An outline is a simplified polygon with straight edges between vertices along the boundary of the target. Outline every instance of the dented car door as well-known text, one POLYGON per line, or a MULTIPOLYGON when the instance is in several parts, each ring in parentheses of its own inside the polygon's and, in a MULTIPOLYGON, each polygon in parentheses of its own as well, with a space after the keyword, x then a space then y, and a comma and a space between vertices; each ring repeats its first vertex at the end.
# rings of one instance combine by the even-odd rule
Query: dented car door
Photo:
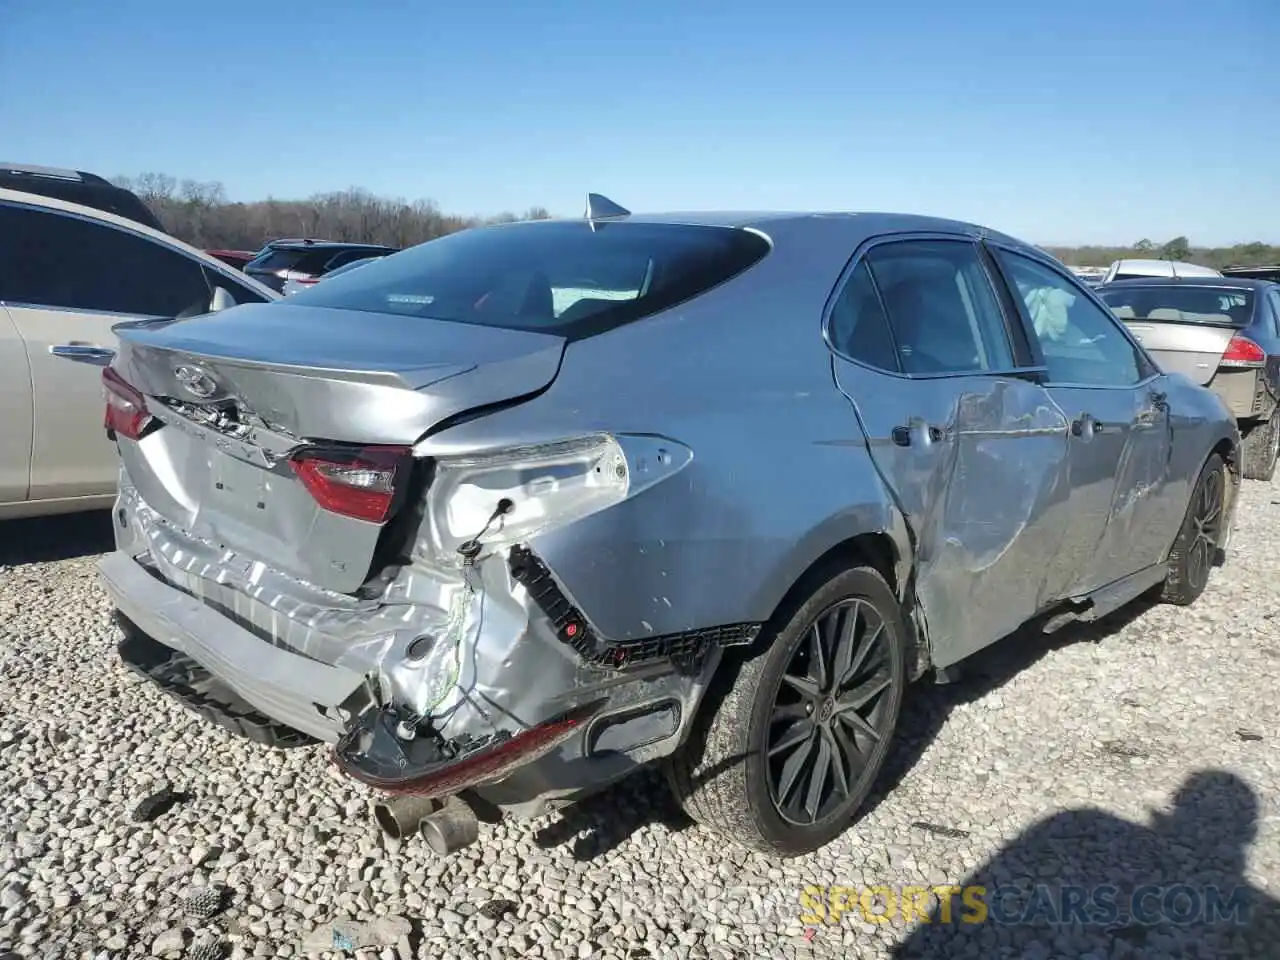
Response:
POLYGON ((1024 359, 1015 353, 1005 318, 976 245, 962 238, 925 238, 878 242, 857 259, 832 306, 827 323, 827 337, 836 354, 835 373, 838 386, 851 402, 868 440, 870 455, 907 520, 919 569, 915 589, 938 666, 952 664, 1013 630, 1047 604, 1046 588, 1057 579, 1057 549, 1068 524, 1068 424, 1034 377, 1017 373, 1024 359))
POLYGON ((1068 578, 1058 585, 1057 592, 1076 597, 1162 562, 1180 524, 1188 492, 1184 482, 1169 488, 1173 427, 1168 410, 1166 377, 1154 367, 1117 321, 1074 282, 1052 266, 1003 249, 994 250, 1047 370, 1046 389, 1069 421, 1073 520, 1062 546, 1065 562, 1059 571, 1068 578))

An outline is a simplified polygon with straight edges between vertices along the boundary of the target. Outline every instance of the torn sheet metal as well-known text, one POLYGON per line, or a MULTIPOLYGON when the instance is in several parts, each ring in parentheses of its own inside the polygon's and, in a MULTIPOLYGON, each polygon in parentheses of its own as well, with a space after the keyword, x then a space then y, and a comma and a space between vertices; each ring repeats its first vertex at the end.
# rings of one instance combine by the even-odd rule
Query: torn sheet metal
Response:
POLYGON ((166 580, 207 604, 223 610, 270 642, 306 657, 368 676, 370 701, 346 706, 348 724, 364 709, 391 711, 408 738, 424 737, 441 744, 472 745, 520 733, 584 702, 604 699, 609 710, 623 710, 655 700, 675 700, 682 718, 691 717, 722 646, 750 641, 759 627, 752 625, 616 644, 598 636, 569 599, 561 594, 562 608, 550 604, 545 586, 537 582, 532 594, 526 572, 540 563, 523 548, 494 550, 465 565, 434 566, 423 558, 390 573, 379 597, 352 597, 309 584, 178 529, 149 507, 126 481, 119 500, 128 520, 131 549, 166 580))

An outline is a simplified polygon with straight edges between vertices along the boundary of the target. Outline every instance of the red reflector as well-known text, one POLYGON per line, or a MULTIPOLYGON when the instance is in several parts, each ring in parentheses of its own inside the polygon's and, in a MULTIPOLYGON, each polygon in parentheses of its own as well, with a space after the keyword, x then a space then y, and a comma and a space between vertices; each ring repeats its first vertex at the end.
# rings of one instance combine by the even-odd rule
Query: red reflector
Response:
POLYGON ((374 523, 382 523, 387 520, 394 502, 401 468, 407 461, 410 451, 408 447, 369 447, 350 454, 321 451, 303 451, 295 455, 290 462, 291 467, 320 506, 330 512, 374 523))
POLYGON ((450 796, 477 784, 501 779, 516 769, 549 753, 570 739, 604 706, 603 700, 570 711, 560 717, 518 733, 495 745, 456 762, 446 763, 429 772, 395 781, 381 779, 355 767, 339 751, 335 751, 335 761, 346 774, 360 782, 390 794, 436 797, 450 796))
POLYGON ((1256 364, 1265 363, 1266 353, 1259 345, 1247 337, 1237 334, 1230 341, 1222 357, 1223 363, 1256 364))
POLYGON ((103 368, 102 379, 106 404, 104 418, 104 428, 128 439, 138 440, 151 419, 146 407, 145 399, 139 391, 121 377, 114 367, 103 368))

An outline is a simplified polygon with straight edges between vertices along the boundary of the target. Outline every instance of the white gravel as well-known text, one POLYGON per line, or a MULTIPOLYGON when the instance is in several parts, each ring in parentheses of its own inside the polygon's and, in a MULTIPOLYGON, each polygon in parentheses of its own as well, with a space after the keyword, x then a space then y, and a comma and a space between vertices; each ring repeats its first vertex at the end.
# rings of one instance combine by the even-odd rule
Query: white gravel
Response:
POLYGON ((992 957, 1265 957, 1280 954, 1280 754, 1276 724, 1280 662, 1280 486, 1246 483, 1233 554, 1196 607, 1129 613, 1104 629, 1072 629, 1057 638, 1015 636, 979 657, 969 680, 915 691, 892 766, 897 785, 844 838, 813 857, 779 864, 728 847, 676 817, 657 778, 642 776, 579 811, 532 823, 482 827, 481 842, 448 860, 435 860, 417 840, 394 849, 367 816, 368 794, 331 771, 320 748, 274 753, 203 724, 117 664, 108 602, 95 581, 93 554, 109 547, 107 523, 100 516, 5 524, 0 542, 0 957, 214 956, 210 944, 235 957, 299 957, 335 917, 370 923, 380 916, 407 919, 411 935, 363 952, 366 957, 886 957, 909 941, 909 955, 992 957), (837 923, 805 925, 800 894, 805 886, 969 884, 1187 885, 1203 896, 1207 885, 1252 887, 1247 923, 1015 925, 869 923, 854 908, 837 923), (166 784, 187 795, 149 824, 130 819, 135 803, 166 784), (225 891, 222 911, 205 921, 183 915, 184 896, 210 889, 225 891), (1167 818, 1180 787, 1198 774, 1204 785, 1181 818, 1167 818))

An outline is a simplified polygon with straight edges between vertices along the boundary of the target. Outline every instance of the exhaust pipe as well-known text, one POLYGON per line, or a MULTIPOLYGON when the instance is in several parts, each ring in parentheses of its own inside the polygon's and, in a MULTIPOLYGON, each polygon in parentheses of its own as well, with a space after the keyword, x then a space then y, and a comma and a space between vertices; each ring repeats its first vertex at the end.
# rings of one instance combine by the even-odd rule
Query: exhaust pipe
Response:
POLYGON ((442 805, 437 799, 411 796, 397 796, 375 805, 373 810, 375 820, 386 836, 396 840, 402 840, 418 832, 421 821, 427 816, 435 812, 442 805))
POLYGON ((420 832, 432 851, 441 857, 451 854, 476 841, 479 833, 478 819, 470 807, 456 797, 448 797, 438 810, 424 818, 420 825, 420 832))
POLYGON ((447 856, 476 841, 479 834, 479 821, 473 810, 456 796, 443 799, 408 796, 398 796, 374 805, 374 818, 384 833, 391 839, 402 840, 416 833, 421 835, 431 850, 439 856, 447 856))

